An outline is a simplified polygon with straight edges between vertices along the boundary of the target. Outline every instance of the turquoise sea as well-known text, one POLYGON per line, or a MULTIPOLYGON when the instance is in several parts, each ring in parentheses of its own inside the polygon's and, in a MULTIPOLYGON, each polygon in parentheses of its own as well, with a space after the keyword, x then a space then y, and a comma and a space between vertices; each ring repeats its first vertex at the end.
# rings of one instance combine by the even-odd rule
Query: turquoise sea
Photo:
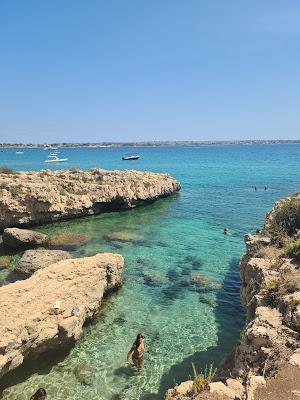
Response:
MULTIPOLYGON (((238 145, 189 148, 135 148, 141 157, 138 161, 124 162, 120 157, 131 149, 105 148, 92 149, 82 148, 62 150, 60 156, 69 158, 69 163, 50 168, 75 167, 82 169, 97 167, 108 169, 132 169, 168 172, 182 183, 181 192, 146 207, 119 213, 112 213, 39 227, 41 231, 52 234, 63 231, 80 232, 88 236, 88 243, 72 250, 73 256, 83 256, 105 251, 122 253, 126 261, 124 286, 106 300, 97 320, 85 329, 85 335, 70 352, 54 359, 48 357, 31 366, 26 366, 2 382, 9 388, 5 398, 25 400, 39 387, 46 388, 50 399, 61 400, 139 400, 162 399, 166 389, 183 380, 189 379, 192 374, 191 363, 194 362, 199 370, 212 362, 217 363, 231 350, 244 323, 244 313, 240 302, 238 261, 244 250, 243 237, 246 232, 254 232, 262 225, 265 214, 273 205, 274 201, 298 190, 300 186, 300 145, 238 145), (138 332, 143 332, 146 339, 146 351, 143 369, 139 373, 132 368, 123 368, 126 354, 138 332), (135 233, 140 238, 125 243, 109 241, 106 235, 112 232, 135 233), (83 362, 90 370, 90 385, 83 385, 76 377, 74 371, 83 362), (224 226, 231 232, 227 237, 223 235, 224 226)), ((5 149, 0 154, 0 165, 6 165, 18 170, 44 170, 47 152, 40 149, 24 149, 24 154, 15 154, 15 149, 5 149)), ((13 275, 1 271, 0 280, 4 285, 14 279, 13 275)))

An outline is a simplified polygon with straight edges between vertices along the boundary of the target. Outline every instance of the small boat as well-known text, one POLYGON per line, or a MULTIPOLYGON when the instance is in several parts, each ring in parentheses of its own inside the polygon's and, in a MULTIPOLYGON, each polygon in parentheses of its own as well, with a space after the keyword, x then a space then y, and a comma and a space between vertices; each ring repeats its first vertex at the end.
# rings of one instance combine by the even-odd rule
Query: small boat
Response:
POLYGON ((122 157, 122 160, 137 160, 141 157, 139 155, 135 154, 131 155, 126 155, 122 157))
MULTIPOLYGON (((53 151, 55 152, 51 152, 50 155, 51 156, 56 156, 60 153, 57 151, 53 151)), ((48 157, 49 157, 49 156, 48 155, 48 157)))
POLYGON ((16 151, 15 154, 24 154, 24 152, 20 151, 16 151))
POLYGON ((67 158, 58 158, 57 156, 51 155, 53 156, 49 155, 48 158, 50 158, 44 161, 47 163, 63 162, 69 161, 68 160, 67 158))

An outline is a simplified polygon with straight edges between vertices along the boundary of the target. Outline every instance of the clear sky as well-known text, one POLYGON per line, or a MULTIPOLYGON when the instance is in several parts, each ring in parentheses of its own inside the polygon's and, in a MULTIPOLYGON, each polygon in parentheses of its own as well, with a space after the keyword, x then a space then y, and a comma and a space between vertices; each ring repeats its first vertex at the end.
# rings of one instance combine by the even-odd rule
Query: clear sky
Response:
POLYGON ((300 0, 294 0, 78 0, 0 0, 0 142, 54 142, 173 140, 267 139, 300 139, 300 0))

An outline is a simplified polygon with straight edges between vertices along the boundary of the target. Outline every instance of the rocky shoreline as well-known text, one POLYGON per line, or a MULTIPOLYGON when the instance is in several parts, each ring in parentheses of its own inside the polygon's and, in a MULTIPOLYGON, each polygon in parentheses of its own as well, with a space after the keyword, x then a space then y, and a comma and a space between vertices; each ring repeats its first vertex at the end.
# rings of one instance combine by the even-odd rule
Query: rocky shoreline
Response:
POLYGON ((24 252, 15 266, 14 273, 26 279, 0 287, 0 306, 1 312, 0 335, 0 378, 19 367, 24 361, 59 348, 72 346, 81 336, 84 324, 94 318, 100 308, 103 297, 121 285, 124 260, 120 254, 103 253, 90 257, 73 259, 66 250, 75 248, 85 242, 86 238, 83 234, 65 233, 52 237, 42 233, 25 229, 22 227, 96 214, 108 211, 119 211, 147 204, 180 190, 180 183, 166 174, 132 171, 108 171, 97 169, 82 172, 72 168, 65 171, 14 172, 8 169, 2 169, 0 175, 0 229, 4 231, 2 237, 2 252, 12 254, 24 252))
POLYGON ((80 171, 73 168, 68 170, 54 171, 46 170, 35 172, 14 172, 0 173, 0 229, 2 230, 8 227, 27 226, 92 215, 110 211, 118 211, 148 204, 160 198, 168 196, 180 190, 180 183, 167 174, 135 171, 131 170, 109 171, 95 168, 88 171, 80 171))
POLYGON ((273 210, 267 215, 264 228, 258 235, 245 235, 246 253, 240 261, 241 289, 241 298, 247 312, 246 324, 241 333, 240 339, 231 355, 219 366, 217 375, 220 380, 207 385, 207 389, 198 394, 196 390, 195 381, 191 380, 182 383, 173 389, 168 390, 164 399, 171 400, 185 400, 189 399, 206 400, 291 400, 299 398, 300 394, 300 248, 299 238, 300 218, 300 194, 291 197, 277 203, 273 210))

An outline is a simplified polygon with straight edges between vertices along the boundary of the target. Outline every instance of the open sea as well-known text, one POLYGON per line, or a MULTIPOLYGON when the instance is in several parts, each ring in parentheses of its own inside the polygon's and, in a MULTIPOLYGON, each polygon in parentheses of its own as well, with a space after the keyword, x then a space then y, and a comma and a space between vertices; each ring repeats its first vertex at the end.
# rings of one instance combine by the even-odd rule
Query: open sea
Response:
MULTIPOLYGON (((42 226, 38 230, 51 234, 66 231, 83 233, 88 236, 88 242, 72 251, 72 255, 80 257, 108 251, 122 254, 125 259, 125 282, 122 288, 105 300, 103 307, 96 321, 85 329, 84 336, 68 354, 61 354, 57 357, 46 357, 35 365, 25 366, 2 382, 7 388, 5 399, 27 400, 38 387, 45 387, 51 400, 141 400, 162 399, 167 389, 192 376, 192 361, 199 370, 212 363, 216 364, 231 350, 239 336, 245 318, 239 295, 239 259, 244 251, 243 236, 248 232, 254 232, 262 226, 266 212, 272 207, 275 201, 298 190, 300 186, 300 145, 238 145, 232 146, 136 148, 141 157, 138 161, 121 161, 122 155, 133 149, 109 148, 73 148, 61 150, 60 157, 67 157, 70 161, 55 166, 43 163, 49 153, 41 149, 24 149, 24 154, 15 154, 16 149, 5 149, 0 154, 0 164, 19 170, 33 170, 75 167, 81 169, 96 167, 107 169, 132 169, 167 172, 182 183, 182 192, 145 207, 123 212, 106 214, 42 226), (142 371, 124 367, 125 357, 139 331, 145 335, 146 352, 142 371), (125 243, 107 240, 107 234, 115 232, 126 234, 136 239, 125 243), (89 385, 81 383, 75 372, 83 366, 89 373, 89 385), (224 237, 223 230, 227 226, 230 235, 224 237)), ((4 270, 0 272, 1 285, 14 281, 14 275, 4 270)))

